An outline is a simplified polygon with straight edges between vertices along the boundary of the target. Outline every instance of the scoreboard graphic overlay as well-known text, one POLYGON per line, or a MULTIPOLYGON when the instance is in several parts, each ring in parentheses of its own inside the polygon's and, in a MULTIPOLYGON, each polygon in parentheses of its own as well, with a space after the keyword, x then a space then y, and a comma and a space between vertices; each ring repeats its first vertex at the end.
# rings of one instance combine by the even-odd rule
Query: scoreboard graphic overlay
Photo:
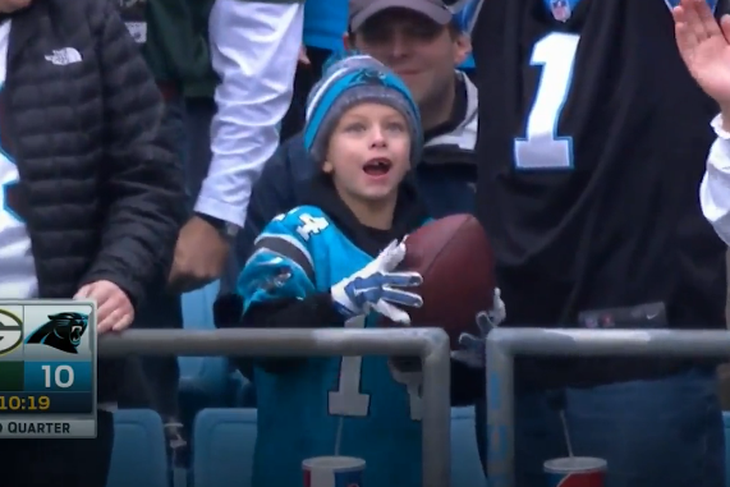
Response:
POLYGON ((63 300, 0 300, 0 438, 95 438, 97 433, 96 412, 97 370, 96 327, 96 304, 91 301, 63 300))

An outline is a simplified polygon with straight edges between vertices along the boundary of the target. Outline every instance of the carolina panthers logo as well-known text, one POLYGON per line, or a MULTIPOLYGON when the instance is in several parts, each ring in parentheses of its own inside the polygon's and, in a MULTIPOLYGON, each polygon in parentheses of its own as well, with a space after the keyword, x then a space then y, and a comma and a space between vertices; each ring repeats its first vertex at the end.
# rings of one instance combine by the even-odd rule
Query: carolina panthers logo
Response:
POLYGON ((353 80, 354 82, 362 84, 379 85, 386 85, 387 77, 386 73, 378 71, 374 69, 362 69, 358 74, 353 80))
POLYGON ((32 333, 26 340, 26 344, 40 344, 48 346, 67 353, 78 354, 77 347, 81 344, 81 339, 87 328, 88 324, 88 315, 75 312, 63 312, 47 316, 50 320, 32 333))

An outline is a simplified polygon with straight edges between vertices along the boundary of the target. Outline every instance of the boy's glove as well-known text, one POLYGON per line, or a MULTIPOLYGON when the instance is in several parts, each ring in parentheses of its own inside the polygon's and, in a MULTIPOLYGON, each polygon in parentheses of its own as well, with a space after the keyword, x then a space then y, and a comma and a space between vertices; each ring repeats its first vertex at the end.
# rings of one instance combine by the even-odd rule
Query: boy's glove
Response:
POLYGON ((349 277, 342 280, 331 288, 332 299, 338 311, 347 318, 358 315, 366 314, 372 310, 395 322, 407 325, 410 324, 410 315, 400 307, 420 308, 423 303, 422 298, 416 293, 400 289, 418 286, 422 283, 422 276, 415 272, 393 272, 405 256, 406 248, 403 242, 394 241, 373 260, 373 261, 349 277))
POLYGON ((497 288, 494 292, 493 305, 492 310, 479 312, 476 317, 476 322, 479 329, 479 336, 468 333, 462 333, 459 338, 460 349, 451 352, 451 358, 471 368, 485 368, 485 341, 488 334, 492 329, 500 325, 506 317, 506 307, 500 296, 501 291, 497 288))

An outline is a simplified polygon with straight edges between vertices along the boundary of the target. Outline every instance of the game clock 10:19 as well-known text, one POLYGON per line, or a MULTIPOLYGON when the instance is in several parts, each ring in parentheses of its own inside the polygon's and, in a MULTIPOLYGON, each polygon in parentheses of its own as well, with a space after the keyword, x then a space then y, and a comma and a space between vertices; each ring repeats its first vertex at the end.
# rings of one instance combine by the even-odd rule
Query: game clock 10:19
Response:
POLYGON ((93 302, 62 300, 9 301, 0 300, 0 438, 92 438, 96 436, 96 308, 93 302))
POLYGON ((47 414, 51 406, 51 400, 49 396, 37 395, 13 394, 4 394, 0 396, 0 414, 6 411, 40 412, 47 414))

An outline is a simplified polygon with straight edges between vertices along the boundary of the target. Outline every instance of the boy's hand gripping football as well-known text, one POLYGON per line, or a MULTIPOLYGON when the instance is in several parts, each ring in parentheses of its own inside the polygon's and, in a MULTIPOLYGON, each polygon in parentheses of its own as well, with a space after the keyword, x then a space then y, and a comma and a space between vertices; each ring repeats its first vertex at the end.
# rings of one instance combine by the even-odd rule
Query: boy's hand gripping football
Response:
POLYGON ((468 333, 462 333, 459 338, 459 343, 460 349, 450 353, 452 359, 472 368, 485 368, 485 341, 488 334, 492 329, 500 325, 506 317, 506 308, 504 303, 501 299, 501 291, 497 288, 494 293, 492 310, 479 312, 476 317, 476 323, 479 330, 479 336, 468 333))
POLYGON ((395 269, 405 257, 406 249, 404 242, 394 241, 366 266, 349 277, 342 280, 331 288, 332 299, 339 312, 348 318, 374 311, 395 322, 403 324, 410 324, 410 317, 407 311, 400 308, 420 308, 423 303, 422 298, 416 293, 404 289, 422 285, 422 276, 415 272, 396 272, 395 269))

